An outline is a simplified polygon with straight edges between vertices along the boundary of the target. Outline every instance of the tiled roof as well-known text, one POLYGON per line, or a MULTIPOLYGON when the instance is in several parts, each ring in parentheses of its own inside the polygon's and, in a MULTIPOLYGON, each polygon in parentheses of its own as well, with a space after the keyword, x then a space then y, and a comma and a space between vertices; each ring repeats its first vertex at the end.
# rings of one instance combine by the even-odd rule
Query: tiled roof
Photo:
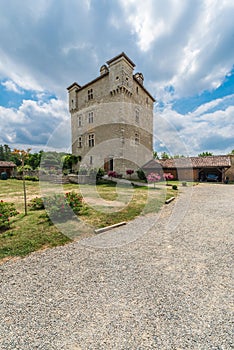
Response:
POLYGON ((142 168, 146 170, 148 169, 152 169, 161 168, 162 166, 159 161, 160 160, 153 159, 149 161, 145 164, 144 164, 142 168))
POLYGON ((10 161, 0 161, 0 167, 16 167, 16 164, 10 161))
POLYGON ((207 167, 205 168, 214 167, 231 167, 231 161, 230 156, 225 155, 222 155, 218 156, 196 157, 187 157, 175 159, 175 158, 163 160, 159 160, 163 168, 187 168, 191 167, 196 168, 200 168, 207 167))

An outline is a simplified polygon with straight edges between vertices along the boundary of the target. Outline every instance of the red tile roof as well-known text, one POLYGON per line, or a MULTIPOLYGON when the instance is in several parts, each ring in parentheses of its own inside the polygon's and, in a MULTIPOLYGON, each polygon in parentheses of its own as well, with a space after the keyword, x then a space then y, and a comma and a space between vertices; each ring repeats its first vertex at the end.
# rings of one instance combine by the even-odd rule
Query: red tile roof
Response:
POLYGON ((16 167, 16 164, 10 161, 0 161, 0 167, 16 167))
POLYGON ((196 157, 173 158, 164 160, 160 160, 160 162, 163 168, 187 168, 191 167, 196 168, 202 168, 207 167, 205 168, 214 167, 231 167, 231 161, 230 156, 225 155, 222 155, 218 156, 196 157))

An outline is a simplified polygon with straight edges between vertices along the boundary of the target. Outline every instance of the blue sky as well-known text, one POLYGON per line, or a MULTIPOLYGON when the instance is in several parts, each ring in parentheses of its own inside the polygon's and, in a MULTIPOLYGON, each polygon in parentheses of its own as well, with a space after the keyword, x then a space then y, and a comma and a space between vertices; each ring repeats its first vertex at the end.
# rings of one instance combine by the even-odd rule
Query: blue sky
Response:
POLYGON ((215 154, 226 154, 234 148, 234 0, 196 0, 192 1, 178 0, 146 0, 142 1, 130 0, 40 0, 36 1, 0 0, 0 144, 7 144, 11 147, 31 148, 35 151, 46 149, 53 135, 59 130, 63 130, 62 136, 53 139, 54 145, 58 150, 68 149, 70 141, 70 118, 67 106, 67 86, 76 81, 81 85, 99 76, 99 67, 108 60, 123 51, 136 63, 136 71, 144 72, 145 86, 157 100, 154 111, 154 139, 155 149, 159 152, 167 151, 171 154, 183 154, 196 155, 203 151, 209 151, 215 154))

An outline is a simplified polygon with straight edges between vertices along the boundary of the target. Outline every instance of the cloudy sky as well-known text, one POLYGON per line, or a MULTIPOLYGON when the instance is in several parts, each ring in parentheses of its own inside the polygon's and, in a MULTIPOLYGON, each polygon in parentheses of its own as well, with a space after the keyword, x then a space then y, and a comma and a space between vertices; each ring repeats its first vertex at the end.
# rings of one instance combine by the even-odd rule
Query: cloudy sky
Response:
POLYGON ((75 81, 82 85, 98 76, 100 66, 108 60, 123 51, 136 63, 136 71, 144 72, 145 86, 157 100, 154 111, 155 131, 155 148, 159 153, 166 150, 173 154, 182 154, 196 155, 204 150, 218 154, 226 154, 234 148, 234 0, 146 0, 142 1, 130 0, 37 0, 0 0, 0 144, 7 144, 11 147, 31 147, 35 151, 46 148, 52 135, 59 129, 58 148, 68 147, 70 140, 70 127, 66 88, 75 81))

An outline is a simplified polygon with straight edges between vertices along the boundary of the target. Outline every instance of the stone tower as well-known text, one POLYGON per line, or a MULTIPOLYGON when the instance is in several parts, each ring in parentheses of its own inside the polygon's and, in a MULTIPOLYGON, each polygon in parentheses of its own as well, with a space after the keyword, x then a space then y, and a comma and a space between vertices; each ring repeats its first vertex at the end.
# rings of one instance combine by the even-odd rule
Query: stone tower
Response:
POLYGON ((153 105, 155 101, 149 92, 144 88, 144 78, 142 73, 133 74, 135 65, 125 53, 122 53, 117 56, 107 61, 107 65, 102 65, 100 69, 100 76, 85 85, 81 86, 75 82, 67 88, 69 95, 69 108, 71 115, 72 143, 72 154, 81 156, 82 160, 81 165, 92 168, 104 167, 105 171, 114 170, 120 173, 125 174, 126 169, 136 169, 140 167, 152 158, 153 146, 153 105))

